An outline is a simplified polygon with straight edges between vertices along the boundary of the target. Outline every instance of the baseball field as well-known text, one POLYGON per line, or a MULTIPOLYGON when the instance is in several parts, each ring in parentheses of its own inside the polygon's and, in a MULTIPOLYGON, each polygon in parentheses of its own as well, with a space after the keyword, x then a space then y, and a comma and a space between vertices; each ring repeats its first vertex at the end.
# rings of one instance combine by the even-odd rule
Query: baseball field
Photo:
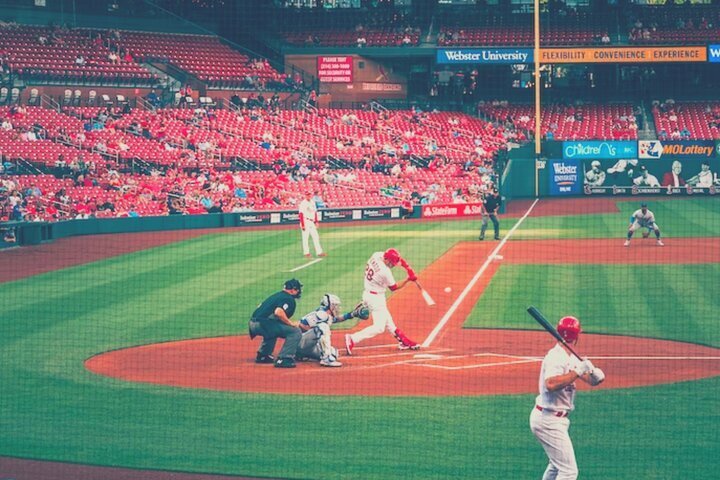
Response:
MULTIPOLYGON (((534 304, 552 320, 569 313, 581 319, 584 332, 577 349, 606 371, 607 379, 599 388, 578 392, 571 430, 582 479, 718 479, 720 434, 720 198, 659 198, 648 201, 663 234, 664 248, 637 234, 628 248, 623 246, 629 216, 640 204, 635 199, 515 202, 501 218, 503 241, 478 241, 479 221, 413 221, 320 227, 327 258, 309 261, 302 256, 298 229, 163 232, 68 238, 49 244, 0 252, 0 386, 0 478, 216 478, 361 479, 540 479, 547 458, 528 428, 541 359, 554 342, 525 311, 534 304), (314 309, 325 292, 337 293, 348 311, 361 299, 364 264, 373 252, 396 247, 411 264, 438 305, 429 307, 412 284, 388 297, 395 323, 424 346, 420 351, 398 351, 387 333, 359 345, 353 357, 341 356, 343 368, 324 368, 309 362, 287 371, 253 363, 259 340, 249 341, 246 322, 256 305, 294 276, 305 285, 296 317, 314 309), (78 465, 113 468, 89 474, 78 465), (30 466, 45 473, 27 476, 30 466)), ((343 347, 343 334, 365 326, 353 320, 334 326, 333 345, 343 347)))

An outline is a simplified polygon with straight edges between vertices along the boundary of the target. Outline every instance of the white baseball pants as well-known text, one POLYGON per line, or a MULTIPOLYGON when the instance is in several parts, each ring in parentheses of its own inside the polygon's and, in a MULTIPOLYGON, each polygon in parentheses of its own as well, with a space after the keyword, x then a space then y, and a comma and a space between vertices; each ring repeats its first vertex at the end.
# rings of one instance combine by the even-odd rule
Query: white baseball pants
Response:
POLYGON ((309 238, 311 237, 313 241, 314 246, 316 255, 320 255, 324 252, 320 243, 319 237, 316 226, 314 222, 310 220, 305 220, 304 224, 306 228, 301 229, 302 241, 303 255, 310 255, 309 242, 309 238))
POLYGON ((351 335, 353 342, 357 344, 363 340, 368 339, 380 334, 386 329, 392 334, 396 331, 396 326, 388 309, 385 294, 381 293, 375 294, 365 291, 363 294, 363 299, 368 306, 372 319, 373 324, 351 335))
POLYGON ((568 431, 570 423, 568 417, 556 417, 553 412, 539 411, 534 406, 530 416, 530 428, 544 449, 549 459, 549 463, 541 480, 575 480, 578 476, 578 469, 573 446, 568 431))

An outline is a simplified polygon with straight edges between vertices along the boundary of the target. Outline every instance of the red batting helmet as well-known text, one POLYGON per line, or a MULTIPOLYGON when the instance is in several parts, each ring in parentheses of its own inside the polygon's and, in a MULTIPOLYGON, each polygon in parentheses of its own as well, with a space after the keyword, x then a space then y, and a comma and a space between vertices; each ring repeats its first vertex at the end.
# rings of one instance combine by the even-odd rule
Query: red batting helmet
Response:
POLYGON ((561 337, 563 337, 566 341, 571 343, 578 341, 579 335, 582 331, 580 323, 578 319, 572 316, 566 316, 561 318, 556 328, 561 337))
POLYGON ((392 248, 389 248, 391 249, 388 249, 384 252, 383 259, 388 262, 393 266, 398 265, 396 264, 400 261, 401 257, 399 253, 396 249, 392 248))

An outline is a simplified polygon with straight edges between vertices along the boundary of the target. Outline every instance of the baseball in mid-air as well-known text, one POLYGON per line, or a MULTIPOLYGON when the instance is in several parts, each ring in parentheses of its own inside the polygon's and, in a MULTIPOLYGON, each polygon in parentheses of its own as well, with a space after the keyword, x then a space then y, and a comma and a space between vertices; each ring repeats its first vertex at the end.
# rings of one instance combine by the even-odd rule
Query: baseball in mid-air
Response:
POLYGON ((445 287, 444 291, 446 292, 444 293, 450 293, 452 291, 451 287, 447 286, 449 287, 445 287))

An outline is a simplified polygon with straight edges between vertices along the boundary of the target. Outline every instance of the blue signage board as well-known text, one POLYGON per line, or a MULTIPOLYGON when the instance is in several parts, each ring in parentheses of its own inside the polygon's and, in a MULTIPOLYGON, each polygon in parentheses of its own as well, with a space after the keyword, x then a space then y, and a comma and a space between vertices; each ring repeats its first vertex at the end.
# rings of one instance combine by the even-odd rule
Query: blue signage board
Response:
POLYGON ((565 141, 563 144, 563 159, 629 159, 638 157, 638 146, 637 141, 565 141))
POLYGON ((580 167, 580 162, 576 160, 550 160, 548 163, 550 167, 549 178, 549 191, 551 196, 566 195, 578 195, 582 193, 583 181, 582 171, 580 167))
POLYGON ((708 45, 708 60, 709 62, 713 62, 715 63, 720 62, 720 44, 716 44, 712 45, 708 45))
POLYGON ((533 49, 527 48, 476 48, 468 49, 461 48, 457 49, 437 49, 436 62, 439 64, 525 64, 533 62, 533 49))

